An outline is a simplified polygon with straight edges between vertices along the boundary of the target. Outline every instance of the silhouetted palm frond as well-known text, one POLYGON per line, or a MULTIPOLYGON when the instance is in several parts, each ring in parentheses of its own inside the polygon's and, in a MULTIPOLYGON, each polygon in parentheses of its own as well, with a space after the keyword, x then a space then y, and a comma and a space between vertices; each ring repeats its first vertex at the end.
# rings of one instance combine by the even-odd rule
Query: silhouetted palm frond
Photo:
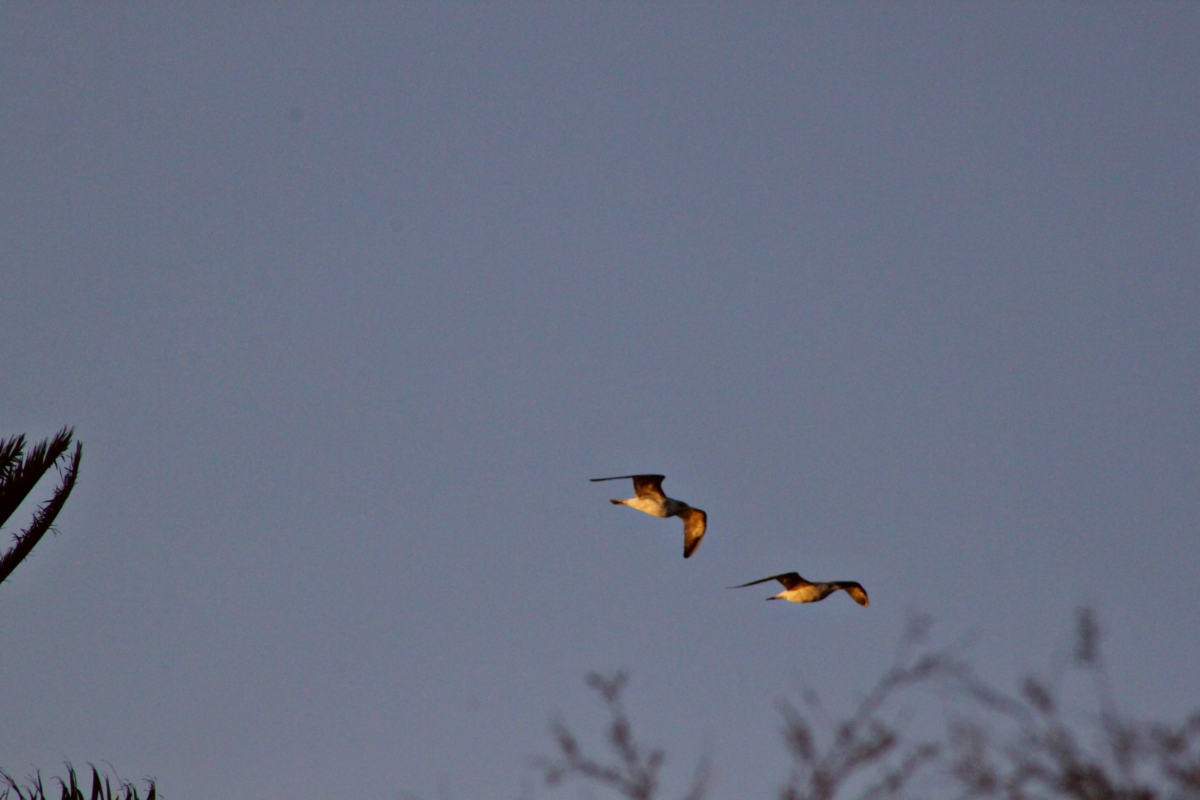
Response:
POLYGON ((35 513, 29 526, 14 536, 14 545, 0 559, 0 584, 4 581, 29 554, 52 525, 75 485, 83 446, 76 441, 73 454, 67 456, 75 429, 64 427, 59 433, 35 446, 25 455, 25 438, 23 434, 0 442, 0 525, 4 524, 52 466, 59 466, 60 459, 66 459, 65 469, 60 467, 60 482, 51 498, 41 505, 35 513))

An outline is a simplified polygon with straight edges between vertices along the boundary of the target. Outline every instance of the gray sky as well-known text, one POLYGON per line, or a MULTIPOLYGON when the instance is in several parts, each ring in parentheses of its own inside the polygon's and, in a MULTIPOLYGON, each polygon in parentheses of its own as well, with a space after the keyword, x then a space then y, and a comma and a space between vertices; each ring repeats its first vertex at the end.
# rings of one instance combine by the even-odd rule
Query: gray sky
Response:
POLYGON ((772 797, 788 765, 774 702, 808 681, 836 708, 852 703, 889 661, 909 609, 932 612, 943 640, 977 634, 972 653, 985 674, 1007 685, 1066 645, 1074 607, 1095 603, 1125 708, 1170 719, 1200 705, 1200 545, 1200 5, 978 4, 896 5, 256 5, 5 4, 0 10, 0 435, 44 436, 73 423, 85 446, 80 482, 51 538, 0 589, 0 766, 14 773, 107 759, 125 776, 155 775, 169 798, 316 796, 514 797, 529 780, 528 757, 549 751, 552 715, 591 733, 603 719, 581 680, 588 670, 630 669, 629 705, 642 734, 669 748, 668 795, 683 786, 695 756, 710 751, 718 771, 713 797, 772 797), (660 470, 668 492, 709 512, 709 534, 693 558, 682 560, 680 526, 608 504, 630 490, 588 477, 660 470), (859 579, 872 594, 868 610, 841 594, 814 606, 762 602, 772 589, 724 587, 794 568, 812 579, 859 579))

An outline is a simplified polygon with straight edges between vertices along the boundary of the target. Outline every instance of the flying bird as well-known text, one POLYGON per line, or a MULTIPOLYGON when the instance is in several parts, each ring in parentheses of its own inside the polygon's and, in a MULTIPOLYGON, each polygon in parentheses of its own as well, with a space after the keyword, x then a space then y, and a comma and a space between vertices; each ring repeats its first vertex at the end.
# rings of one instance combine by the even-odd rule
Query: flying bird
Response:
POLYGON ((812 582, 806 580, 794 572, 764 578, 731 588, 743 588, 773 580, 777 580, 785 587, 784 591, 766 599, 770 600, 783 599, 793 602, 819 602, 838 590, 845 590, 856 602, 865 607, 869 604, 868 596, 861 584, 852 581, 812 582))
POLYGON ((666 496, 660 488, 665 475, 627 475, 593 479, 589 479, 594 482, 624 479, 632 479, 636 497, 623 500, 613 499, 610 503, 624 505, 657 517, 679 516, 684 524, 684 558, 690 557, 696 549, 705 533, 707 517, 704 511, 690 506, 686 503, 666 496))

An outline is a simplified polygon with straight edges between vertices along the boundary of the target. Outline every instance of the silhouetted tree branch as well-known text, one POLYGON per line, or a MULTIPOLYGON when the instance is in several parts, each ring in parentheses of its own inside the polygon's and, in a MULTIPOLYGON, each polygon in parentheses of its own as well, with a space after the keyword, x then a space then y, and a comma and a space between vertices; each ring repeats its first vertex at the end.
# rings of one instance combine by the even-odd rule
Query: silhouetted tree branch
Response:
MULTIPOLYGON (((648 751, 634 738, 631 725, 621 702, 620 695, 629 679, 623 671, 609 676, 591 672, 586 683, 601 696, 611 716, 608 737, 609 745, 617 759, 608 765, 584 755, 578 741, 562 721, 555 721, 551 728, 559 750, 559 756, 534 759, 533 763, 548 785, 556 786, 568 778, 580 778, 598 784, 632 800, 654 800, 659 784, 658 773, 665 760, 664 752, 656 747, 648 751)), ((697 766, 691 786, 683 800, 701 800, 705 793, 709 778, 709 761, 702 758, 697 766)))
POLYGON ((928 617, 913 617, 909 622, 893 663, 850 716, 831 724, 820 726, 817 720, 824 715, 819 698, 811 689, 803 693, 804 711, 785 701, 779 702, 784 721, 784 739, 793 760, 793 767, 787 783, 780 792, 781 800, 829 800, 844 795, 852 786, 861 800, 903 797, 906 786, 919 770, 935 761, 941 752, 941 746, 933 741, 904 742, 900 728, 884 711, 898 692, 935 681, 951 679, 966 666, 947 652, 913 653, 930 625, 928 617), (819 736, 818 726, 829 730, 824 737, 819 736))
MULTIPOLYGON (((951 649, 922 650, 922 640, 931 623, 924 616, 911 619, 893 663, 850 716, 828 722, 816 692, 804 690, 800 707, 782 701, 783 734, 793 765, 780 800, 900 800, 911 795, 915 777, 923 775, 924 794, 970 800, 1200 800, 1200 711, 1179 723, 1141 722, 1119 712, 1103 660, 1100 629, 1091 610, 1084 608, 1078 612, 1072 666, 1090 676, 1095 701, 1094 724, 1084 725, 1064 715, 1055 687, 1032 676, 1025 679, 1015 695, 998 690, 977 676, 968 662, 951 649), (915 688, 929 688, 953 705, 944 737, 914 739, 895 721, 898 696, 915 688)), ((611 790, 631 800, 653 800, 658 790, 658 771, 665 759, 662 749, 646 750, 636 742, 619 697, 628 677, 621 672, 609 677, 592 674, 587 683, 602 696, 612 718, 608 739, 616 759, 608 765, 584 755, 577 740, 561 721, 552 727, 560 755, 534 761, 549 786, 574 777, 611 790)), ((708 784, 708 762, 702 760, 688 800, 699 800, 708 784)))
POLYGON ((1089 674, 1098 709, 1092 744, 1085 741, 1071 721, 1064 716, 1055 688, 1031 676, 1024 680, 1019 696, 1007 697, 1002 705, 988 704, 989 709, 1003 712, 990 725, 977 719, 953 721, 950 738, 953 745, 951 773, 961 785, 961 798, 1005 797, 1014 800, 1057 798, 1064 800, 1176 800, 1200 798, 1200 711, 1178 724, 1139 721, 1118 711, 1102 656, 1099 628, 1091 609, 1078 611, 1073 666, 1089 674), (997 742, 992 727, 1007 720, 1010 731, 997 742))
POLYGON ((64 427, 56 436, 35 446, 25 455, 25 436, 21 435, 0 441, 0 525, 4 524, 52 466, 59 469, 60 481, 51 498, 41 505, 35 513, 29 526, 14 536, 14 545, 0 559, 0 584, 25 559, 47 531, 52 530, 53 523, 74 487, 80 462, 82 445, 77 442, 72 456, 66 457, 75 429, 64 427), (65 470, 59 464, 60 459, 66 459, 65 470))

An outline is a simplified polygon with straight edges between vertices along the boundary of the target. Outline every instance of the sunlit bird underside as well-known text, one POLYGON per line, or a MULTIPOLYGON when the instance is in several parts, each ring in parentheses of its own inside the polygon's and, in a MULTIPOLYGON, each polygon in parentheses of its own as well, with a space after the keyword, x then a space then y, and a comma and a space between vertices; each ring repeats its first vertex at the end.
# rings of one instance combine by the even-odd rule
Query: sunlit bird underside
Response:
POLYGON ((706 513, 683 502, 666 496, 660 487, 665 476, 646 474, 589 479, 593 482, 626 479, 632 479, 636 497, 622 500, 614 499, 609 502, 615 504, 624 505, 657 517, 679 516, 684 522, 684 558, 690 557, 698 546, 706 530, 706 513))

